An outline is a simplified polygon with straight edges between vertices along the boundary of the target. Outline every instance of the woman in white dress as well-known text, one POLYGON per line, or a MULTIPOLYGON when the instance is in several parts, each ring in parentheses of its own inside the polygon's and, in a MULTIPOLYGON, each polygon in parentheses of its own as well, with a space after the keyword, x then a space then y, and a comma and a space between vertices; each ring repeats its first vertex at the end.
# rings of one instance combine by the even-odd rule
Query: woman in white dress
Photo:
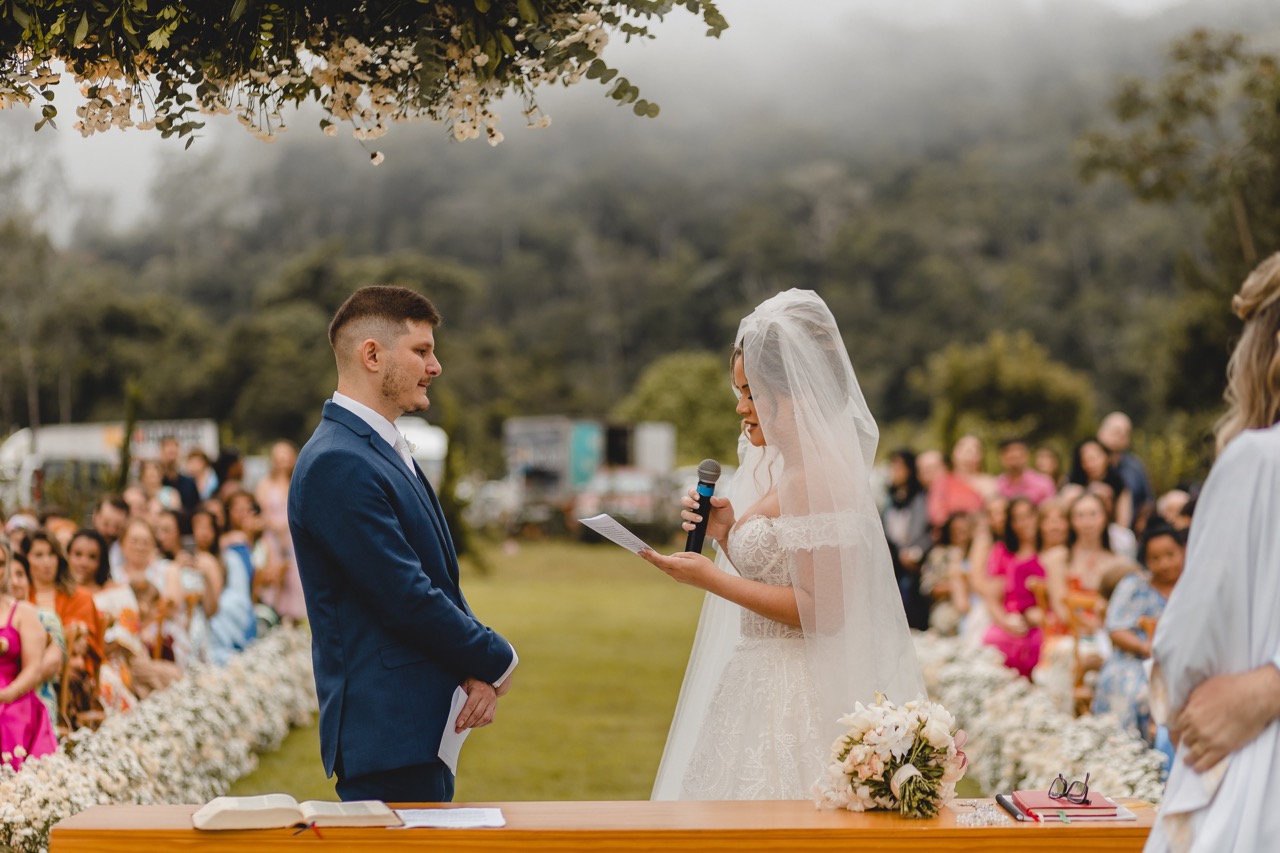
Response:
POLYGON ((1262 263, 1246 280, 1231 305, 1245 325, 1228 367, 1228 412, 1218 429, 1219 456, 1203 488, 1193 517, 1184 571, 1159 622, 1154 639, 1151 697, 1153 717, 1167 719, 1177 747, 1160 811, 1145 848, 1149 851, 1274 851, 1280 843, 1280 675, 1280 443, 1280 256, 1279 252, 1262 263))
POLYGON ((805 799, 821 773, 832 742, 840 733, 839 717, 881 692, 900 703, 925 693, 869 478, 878 436, 834 320, 825 303, 811 291, 790 290, 765 301, 740 324, 732 361, 733 382, 743 423, 739 468, 727 499, 714 498, 706 532, 720 553, 719 565, 697 553, 659 555, 649 550, 643 556, 675 579, 709 592, 654 790, 653 799, 805 799))

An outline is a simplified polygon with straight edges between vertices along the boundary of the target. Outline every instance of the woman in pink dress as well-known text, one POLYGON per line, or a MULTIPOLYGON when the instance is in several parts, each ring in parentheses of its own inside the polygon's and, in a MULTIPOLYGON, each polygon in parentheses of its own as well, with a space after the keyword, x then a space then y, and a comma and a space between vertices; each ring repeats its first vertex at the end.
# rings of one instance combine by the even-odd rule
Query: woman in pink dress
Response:
POLYGON ((254 578, 260 600, 273 607, 281 617, 291 620, 306 619, 305 602, 288 522, 287 507, 290 481, 297 459, 297 450, 289 441, 278 441, 273 445, 271 453, 271 471, 257 486, 255 496, 260 506, 264 523, 263 540, 266 550, 266 563, 254 578))
POLYGON ((26 758, 46 755, 56 751, 56 743, 48 711, 34 691, 39 684, 46 641, 46 632, 34 607, 26 602, 19 602, 9 591, 10 560, 6 549, 0 549, 0 553, 5 559, 0 577, 0 646, 0 753, 15 770, 20 769, 26 758))
POLYGON ((1027 584, 1028 579, 1046 575, 1038 555, 1038 514, 1034 504, 1025 497, 1017 497, 1010 503, 1004 541, 996 544, 991 553, 985 595, 992 622, 984 637, 984 643, 995 647, 1004 654, 1006 664, 1027 678, 1038 661, 1041 649, 1044 616, 1027 584))

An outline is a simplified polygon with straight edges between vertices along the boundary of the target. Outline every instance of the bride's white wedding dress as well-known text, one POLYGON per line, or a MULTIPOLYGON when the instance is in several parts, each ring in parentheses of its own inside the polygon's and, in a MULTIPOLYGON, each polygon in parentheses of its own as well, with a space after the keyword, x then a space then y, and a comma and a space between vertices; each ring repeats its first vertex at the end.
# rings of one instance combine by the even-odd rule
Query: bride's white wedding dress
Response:
POLYGON ((925 692, 869 478, 878 434, 831 313, 816 293, 791 290, 763 302, 739 327, 742 366, 766 446, 753 445, 745 434, 739 439, 739 466, 725 493, 734 508, 747 513, 729 533, 719 568, 758 582, 794 589, 801 628, 787 626, 708 593, 653 790, 653 799, 807 799, 828 758, 831 744, 842 731, 839 719, 880 692, 901 703, 925 692), (778 517, 750 513, 773 492, 778 517))
MULTIPOLYGON (((805 799, 821 771, 830 743, 822 743, 803 631, 741 608, 740 639, 719 680, 683 780, 682 799, 745 800, 805 799)), ((741 576, 772 585, 787 586, 791 582, 785 552, 778 539, 800 535, 809 520, 753 515, 741 521, 728 536, 729 552, 741 576)))

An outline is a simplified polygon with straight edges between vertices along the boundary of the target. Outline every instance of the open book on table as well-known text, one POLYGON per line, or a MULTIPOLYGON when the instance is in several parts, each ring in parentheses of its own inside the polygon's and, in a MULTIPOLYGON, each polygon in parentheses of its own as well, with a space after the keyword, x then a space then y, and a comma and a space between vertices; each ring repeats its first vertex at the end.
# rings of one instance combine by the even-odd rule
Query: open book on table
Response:
POLYGON ((398 815, 384 803, 379 801, 328 802, 320 801, 305 801, 300 803, 288 794, 269 794, 260 796, 238 797, 217 797, 195 812, 193 818, 194 828, 204 830, 265 829, 290 827, 300 824, 313 824, 318 827, 398 826, 403 823, 398 815))

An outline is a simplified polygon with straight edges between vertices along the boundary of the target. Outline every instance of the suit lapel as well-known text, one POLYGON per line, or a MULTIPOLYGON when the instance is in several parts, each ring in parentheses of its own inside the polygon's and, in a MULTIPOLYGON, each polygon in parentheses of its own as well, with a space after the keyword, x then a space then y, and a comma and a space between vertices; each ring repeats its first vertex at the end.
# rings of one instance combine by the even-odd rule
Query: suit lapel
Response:
POLYGON ((329 401, 324 405, 323 416, 342 423, 359 435, 366 436, 373 450, 389 462, 409 483, 420 500, 446 555, 446 568, 456 586, 460 580, 455 549, 436 496, 415 462, 412 472, 397 451, 362 419, 341 406, 329 401))
POLYGON ((433 520, 438 520, 437 527, 448 558, 448 569, 456 586, 459 581, 459 571, 454 543, 444 518, 443 511, 438 499, 433 489, 415 460, 414 467, 416 477, 428 496, 432 509, 431 513, 433 520))

